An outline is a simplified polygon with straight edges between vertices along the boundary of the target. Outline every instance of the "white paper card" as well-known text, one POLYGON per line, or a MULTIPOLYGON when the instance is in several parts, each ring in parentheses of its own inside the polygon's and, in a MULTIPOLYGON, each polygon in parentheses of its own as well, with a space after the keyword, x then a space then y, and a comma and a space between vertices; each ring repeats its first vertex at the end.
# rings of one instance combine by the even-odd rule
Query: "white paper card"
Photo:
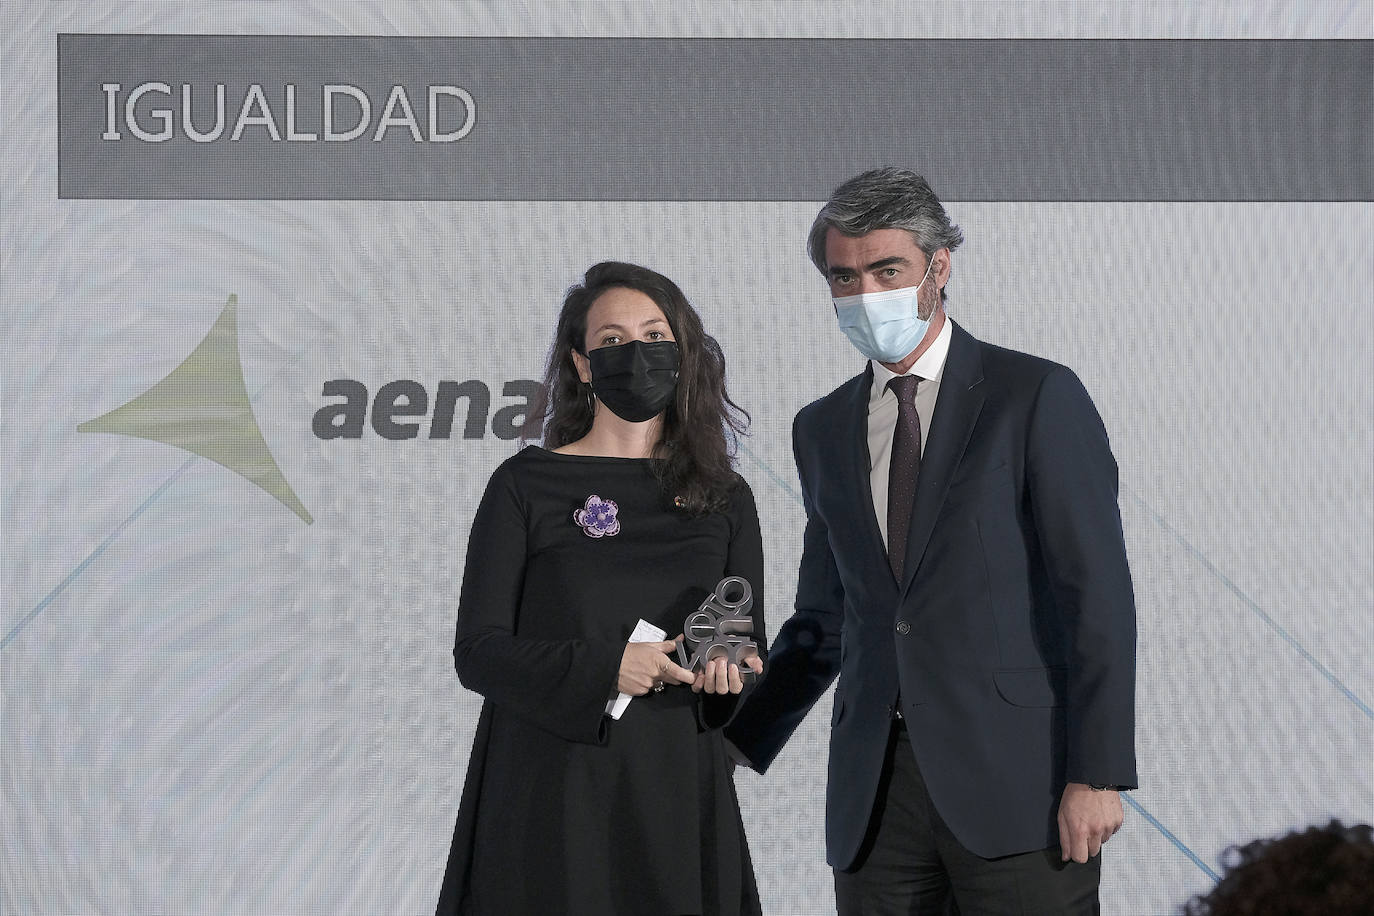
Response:
MULTIPOLYGON (((640 618, 629 638, 629 642, 660 642, 666 639, 666 632, 640 618)), ((618 720, 628 706, 632 696, 625 693, 620 693, 617 697, 607 702, 606 711, 612 718, 618 720)))

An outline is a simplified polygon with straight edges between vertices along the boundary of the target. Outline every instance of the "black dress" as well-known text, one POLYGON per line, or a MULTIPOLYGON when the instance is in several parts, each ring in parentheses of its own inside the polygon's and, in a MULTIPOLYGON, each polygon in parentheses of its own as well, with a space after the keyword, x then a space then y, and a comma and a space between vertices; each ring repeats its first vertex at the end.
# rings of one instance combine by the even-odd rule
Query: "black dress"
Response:
POLYGON ((751 491, 741 479, 727 512, 694 519, 663 496, 648 460, 563 455, 530 446, 502 464, 491 477, 473 523, 459 607, 455 659, 461 682, 485 698, 473 745, 438 912, 506 916, 524 914, 704 914, 754 914, 760 911, 749 854, 720 731, 737 707, 740 697, 699 694, 682 685, 634 698, 618 721, 606 715, 626 641, 640 617, 673 635, 723 576, 742 575, 754 588, 754 640, 764 646, 761 532, 751 491))

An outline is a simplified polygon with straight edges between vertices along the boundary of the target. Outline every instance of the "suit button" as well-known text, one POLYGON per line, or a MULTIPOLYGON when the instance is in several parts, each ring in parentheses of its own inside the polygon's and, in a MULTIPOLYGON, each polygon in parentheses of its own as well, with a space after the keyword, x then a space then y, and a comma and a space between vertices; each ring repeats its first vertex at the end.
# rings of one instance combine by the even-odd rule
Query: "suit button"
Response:
POLYGON ((899 620, 896 625, 896 630, 897 634, 904 636, 909 634, 911 628, 909 623, 904 620, 899 620))

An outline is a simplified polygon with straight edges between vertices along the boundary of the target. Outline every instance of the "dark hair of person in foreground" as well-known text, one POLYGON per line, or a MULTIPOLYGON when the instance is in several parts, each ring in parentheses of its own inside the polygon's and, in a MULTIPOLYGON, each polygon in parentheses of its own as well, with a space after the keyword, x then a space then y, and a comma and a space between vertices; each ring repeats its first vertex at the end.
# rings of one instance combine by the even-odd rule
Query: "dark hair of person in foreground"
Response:
POLYGON ((1183 916, 1371 916, 1374 912, 1374 827, 1362 824, 1347 827, 1334 819, 1324 827, 1314 826, 1275 838, 1265 838, 1229 848, 1222 858, 1227 871, 1210 893, 1192 898, 1182 909, 1183 916))
POLYGON ((536 435, 542 423, 544 448, 552 450, 584 437, 591 428, 594 410, 590 389, 580 381, 570 355, 574 351, 584 355, 587 315, 596 298, 611 288, 627 288, 645 294, 660 307, 680 349, 679 377, 674 399, 664 411, 662 434, 654 467, 665 494, 679 495, 688 514, 699 515, 726 509, 729 493, 739 479, 732 466, 734 437, 744 433, 750 415, 731 400, 726 390, 724 357, 717 341, 704 331, 700 317, 674 281, 650 269, 623 262, 601 262, 587 269, 582 282, 566 292, 548 359, 542 398, 532 406, 525 436, 536 435))

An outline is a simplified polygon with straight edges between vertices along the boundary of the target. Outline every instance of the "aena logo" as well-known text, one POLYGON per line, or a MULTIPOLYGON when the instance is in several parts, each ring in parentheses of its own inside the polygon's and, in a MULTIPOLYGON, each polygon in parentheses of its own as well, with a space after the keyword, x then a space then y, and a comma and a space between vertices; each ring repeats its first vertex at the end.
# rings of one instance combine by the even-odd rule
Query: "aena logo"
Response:
POLYGON ((209 459, 252 482, 309 523, 314 520, 287 482, 267 445, 253 413, 244 382, 239 354, 236 315, 237 297, 231 294, 218 319, 200 344, 177 368, 142 394, 122 406, 78 426, 78 431, 121 434, 161 442, 209 459))
POLYGON ((419 439, 423 420, 428 419, 427 439, 451 439, 456 420, 461 420, 461 438, 482 439, 489 427, 496 439, 511 440, 519 436, 542 389, 540 382, 524 379, 506 381, 501 388, 501 396, 509 401, 492 412, 492 391, 480 380, 442 380, 437 383, 432 401, 424 385, 414 380, 397 380, 382 384, 371 398, 366 384, 352 379, 337 379, 324 382, 322 392, 323 397, 343 399, 319 408, 312 419, 312 430, 319 439, 361 438, 369 424, 376 434, 388 440, 419 439))

